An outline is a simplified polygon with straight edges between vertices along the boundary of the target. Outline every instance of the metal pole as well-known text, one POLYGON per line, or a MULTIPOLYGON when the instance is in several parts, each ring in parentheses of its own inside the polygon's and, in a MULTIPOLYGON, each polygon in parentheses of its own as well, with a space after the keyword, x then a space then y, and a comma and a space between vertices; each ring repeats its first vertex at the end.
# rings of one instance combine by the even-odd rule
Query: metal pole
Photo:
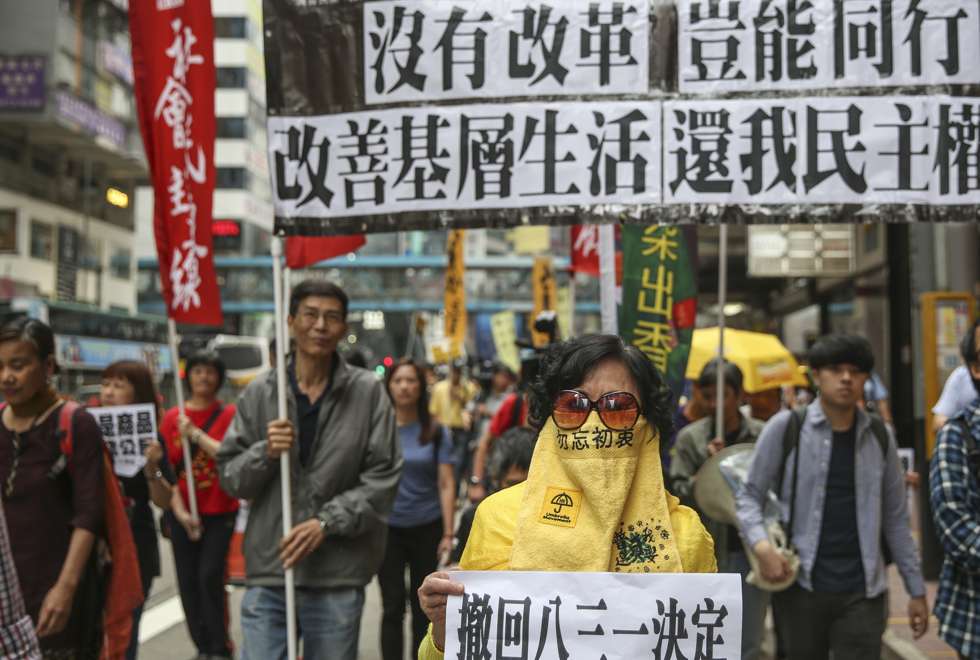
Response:
POLYGON ((600 298, 601 324, 603 334, 618 334, 618 321, 616 299, 615 229, 613 224, 604 224, 599 227, 600 298))
POLYGON ((724 420, 724 404, 725 388, 723 362, 724 358, 725 308, 727 296, 727 224, 720 224, 719 231, 719 262, 718 307, 718 326, 719 330, 718 353, 719 367, 717 371, 716 390, 716 420, 715 425, 717 437, 723 439, 725 435, 724 420))
POLYGON ((283 326, 283 338, 286 343, 283 348, 283 354, 288 356, 290 345, 290 333, 288 319, 288 312, 292 286, 292 269, 285 266, 283 277, 283 312, 282 316, 283 326))
MULTIPOLYGON (((286 346, 283 269, 282 258, 282 239, 276 235, 271 242, 271 252, 273 259, 276 347, 277 393, 278 419, 288 419, 287 398, 286 346)), ((284 570, 285 576, 285 586, 288 660, 297 660, 297 645, 294 572, 292 567, 284 570)), ((291 492, 291 473, 289 452, 284 452, 280 457, 281 498, 283 535, 287 536, 292 529, 291 492)))
MULTIPOLYGON (((168 338, 171 355, 175 389, 179 414, 185 414, 185 401, 182 381, 179 371, 179 356, 176 323, 173 318, 168 318, 168 338)), ((187 438, 181 437, 181 443, 183 450, 183 457, 187 483, 188 497, 191 516, 195 521, 199 521, 195 482, 192 467, 192 459, 190 443, 187 438)))

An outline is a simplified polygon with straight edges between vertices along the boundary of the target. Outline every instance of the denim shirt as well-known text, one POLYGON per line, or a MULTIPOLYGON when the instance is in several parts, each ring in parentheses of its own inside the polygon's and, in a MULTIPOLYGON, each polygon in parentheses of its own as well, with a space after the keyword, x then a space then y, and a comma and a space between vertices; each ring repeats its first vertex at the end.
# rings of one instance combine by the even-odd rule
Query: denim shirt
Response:
MULTIPOLYGON (((888 455, 883 455, 880 444, 871 429, 869 415, 858 408, 855 473, 858 537, 865 577, 866 597, 875 597, 887 590, 887 579, 880 540, 884 536, 910 596, 919 597, 926 594, 917 550, 911 534, 904 481, 894 440, 889 433, 888 455)), ((792 542, 799 554, 801 564, 797 583, 812 591, 811 574, 819 545, 832 443, 832 430, 818 398, 808 407, 798 446, 800 457, 792 542)), ((767 537, 763 522, 762 505, 764 495, 775 486, 782 456, 783 437, 791 412, 786 411, 776 415, 767 423, 757 441, 746 482, 736 495, 736 506, 740 530, 750 547, 767 537)), ((788 522, 795 448, 786 460, 780 497, 783 520, 788 522)))

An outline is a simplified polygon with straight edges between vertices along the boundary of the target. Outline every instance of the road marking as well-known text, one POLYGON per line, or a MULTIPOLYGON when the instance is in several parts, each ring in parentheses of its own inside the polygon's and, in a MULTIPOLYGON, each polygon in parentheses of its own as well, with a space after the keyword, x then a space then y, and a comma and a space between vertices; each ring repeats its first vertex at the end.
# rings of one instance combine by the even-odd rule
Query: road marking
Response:
POLYGON ((140 621, 139 642, 144 643, 184 621, 184 615, 179 596, 174 596, 144 612, 140 621))

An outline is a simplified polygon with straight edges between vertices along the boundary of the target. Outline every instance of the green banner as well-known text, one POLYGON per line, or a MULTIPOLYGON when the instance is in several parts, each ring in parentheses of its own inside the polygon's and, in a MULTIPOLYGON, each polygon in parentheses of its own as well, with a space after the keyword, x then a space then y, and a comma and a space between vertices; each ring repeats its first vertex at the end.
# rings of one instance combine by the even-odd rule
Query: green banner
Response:
POLYGON ((697 241, 695 229, 664 225, 625 225, 622 230, 623 267, 622 298, 619 328, 624 341, 639 348, 665 377, 674 394, 679 397, 684 388, 684 375, 689 354, 696 317, 697 277, 697 241))

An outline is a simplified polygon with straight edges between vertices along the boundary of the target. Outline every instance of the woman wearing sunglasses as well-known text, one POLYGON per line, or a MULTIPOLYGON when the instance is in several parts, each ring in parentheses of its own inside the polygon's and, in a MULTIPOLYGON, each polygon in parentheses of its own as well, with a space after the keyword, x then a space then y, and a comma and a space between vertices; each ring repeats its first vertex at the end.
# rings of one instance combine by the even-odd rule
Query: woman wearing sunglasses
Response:
MULTIPOLYGON (((462 570, 670 572, 717 572, 712 540, 694 511, 682 505, 664 489, 658 442, 670 435, 673 398, 652 363, 636 347, 624 345, 619 336, 589 335, 557 345, 545 357, 540 378, 530 387, 530 421, 539 433, 527 481, 490 496, 479 506, 460 566, 462 570), (609 553, 595 551, 604 547, 609 553)), ((447 572, 429 574, 419 590, 420 604, 432 625, 418 652, 421 660, 443 658, 447 596, 463 594, 462 584, 450 582, 447 572)))

